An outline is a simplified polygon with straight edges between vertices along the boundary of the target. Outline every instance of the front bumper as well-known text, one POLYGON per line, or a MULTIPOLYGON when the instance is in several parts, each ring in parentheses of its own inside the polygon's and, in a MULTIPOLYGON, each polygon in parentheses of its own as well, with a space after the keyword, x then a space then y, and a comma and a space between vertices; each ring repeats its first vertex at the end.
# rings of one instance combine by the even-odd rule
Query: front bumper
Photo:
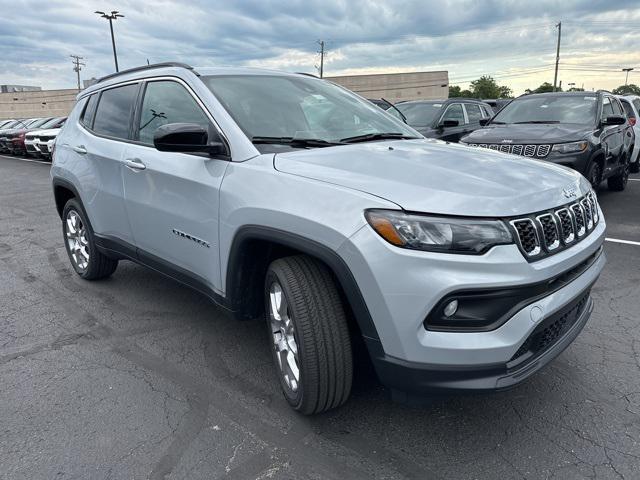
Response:
POLYGON ((559 154, 551 151, 548 156, 542 159, 550 162, 569 167, 583 174, 583 175, 587 173, 586 171, 588 167, 591 156, 592 150, 589 147, 585 152, 572 154, 559 154))
POLYGON ((40 152, 39 148, 38 147, 38 139, 36 138, 26 138, 24 142, 25 149, 28 153, 39 154, 40 152))
POLYGON ((527 362, 514 362, 516 354, 537 328, 586 294, 597 279, 606 261, 602 246, 607 226, 600 211, 600 221, 588 236, 572 247, 535 262, 528 263, 515 245, 498 246, 483 255, 459 255, 412 251, 394 247, 376 235, 370 227, 365 226, 342 245, 338 252, 348 264, 365 299, 379 338, 364 337, 381 381, 394 389, 406 391, 463 390, 491 390, 507 388, 525 379, 547 363, 572 341, 586 322, 592 307, 590 299, 571 332, 564 332, 555 346, 536 358, 529 356, 527 362), (589 265, 569 282, 545 296, 534 298, 510 316, 507 321, 493 330, 468 332, 426 330, 423 322, 441 299, 454 292, 478 289, 499 289, 548 282, 573 270, 583 264, 589 265))

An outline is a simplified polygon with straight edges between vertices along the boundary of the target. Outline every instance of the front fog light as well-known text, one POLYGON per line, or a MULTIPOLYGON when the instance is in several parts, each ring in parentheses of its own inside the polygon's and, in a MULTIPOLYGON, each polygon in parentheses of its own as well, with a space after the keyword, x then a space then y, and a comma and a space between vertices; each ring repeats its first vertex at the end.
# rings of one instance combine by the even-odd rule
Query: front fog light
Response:
POLYGON ((453 300, 446 305, 443 312, 446 317, 450 317, 455 314, 458 308, 458 300, 453 300))

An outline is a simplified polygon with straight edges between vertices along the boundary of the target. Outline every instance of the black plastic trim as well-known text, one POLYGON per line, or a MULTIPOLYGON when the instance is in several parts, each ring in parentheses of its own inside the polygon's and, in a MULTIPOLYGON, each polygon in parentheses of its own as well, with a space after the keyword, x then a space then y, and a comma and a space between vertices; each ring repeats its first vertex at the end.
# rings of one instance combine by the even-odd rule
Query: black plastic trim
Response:
MULTIPOLYGON (((447 366, 408 362, 385 354, 379 341, 365 339, 377 374, 381 382, 392 390, 395 398, 403 401, 416 400, 426 395, 454 393, 474 393, 506 390, 517 386, 552 361, 573 342, 586 324, 593 309, 593 301, 590 297, 578 320, 555 344, 538 356, 511 368, 506 362, 491 365, 473 366, 447 366)), ((577 294, 576 298, 580 298, 592 285, 577 294)))
POLYGON ((341 286, 357 322, 363 336, 370 339, 380 339, 363 296, 351 271, 343 259, 333 250, 313 240, 288 232, 268 227, 253 225, 249 225, 239 228, 231 246, 226 276, 226 292, 230 307, 238 311, 246 293, 243 289, 243 282, 239 275, 239 271, 243 255, 245 243, 252 240, 266 240, 297 250, 315 257, 324 262, 333 272, 341 286))
POLYGON ((192 273, 185 269, 143 250, 136 247, 120 239, 110 236, 94 234, 99 251, 112 258, 121 259, 127 259, 153 270, 180 283, 193 289, 205 295, 221 307, 230 310, 229 306, 225 298, 214 290, 213 286, 205 279, 192 273))
POLYGON ((97 80, 96 83, 97 84, 107 80, 113 78, 131 73, 155 69, 159 68, 174 67, 179 67, 187 69, 193 71, 197 74, 192 66, 184 63, 178 62, 164 62, 160 63, 135 67, 110 74, 102 77, 97 80))
POLYGON ((527 306, 557 291, 576 279, 596 262, 602 253, 604 247, 600 246, 597 251, 579 264, 556 276, 541 282, 505 288, 491 289, 486 288, 451 292, 441 299, 431 311, 424 322, 424 326, 427 330, 445 332, 483 332, 495 330, 505 323, 516 313, 527 306), (450 317, 445 317, 443 311, 446 305, 454 299, 459 301, 458 311, 450 317), (474 304, 475 312, 468 306, 465 313, 465 302, 474 304))

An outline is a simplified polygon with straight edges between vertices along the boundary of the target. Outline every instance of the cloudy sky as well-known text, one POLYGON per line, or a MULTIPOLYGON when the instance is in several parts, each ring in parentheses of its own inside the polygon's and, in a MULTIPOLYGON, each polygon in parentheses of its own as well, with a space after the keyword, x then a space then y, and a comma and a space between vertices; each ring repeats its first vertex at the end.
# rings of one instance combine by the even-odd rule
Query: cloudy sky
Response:
POLYGON ((0 84, 40 85, 45 88, 68 88, 76 86, 69 54, 84 56, 83 79, 111 73, 114 69, 108 22, 94 14, 95 10, 118 10, 126 16, 114 23, 120 68, 177 59, 196 66, 243 65, 316 73, 318 39, 325 39, 328 52, 325 63, 325 75, 436 70, 448 70, 451 83, 466 87, 469 81, 485 74, 491 75, 518 94, 545 81, 552 82, 557 35, 556 23, 562 21, 561 67, 559 76, 565 87, 570 81, 586 88, 613 88, 624 83, 623 67, 636 67, 638 71, 630 73, 629 82, 640 84, 640 0, 422 0, 385 1, 343 0, 273 1, 269 0, 193 1, 161 0, 105 0, 98 2, 82 0, 16 0, 0 14, 0 84))

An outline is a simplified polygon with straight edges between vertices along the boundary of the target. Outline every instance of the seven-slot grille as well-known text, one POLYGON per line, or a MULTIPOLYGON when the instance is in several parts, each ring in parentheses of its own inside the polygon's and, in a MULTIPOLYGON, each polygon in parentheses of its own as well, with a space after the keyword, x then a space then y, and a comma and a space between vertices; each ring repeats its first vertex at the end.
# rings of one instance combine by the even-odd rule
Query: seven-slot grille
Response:
POLYGON ((578 201, 551 211, 544 212, 534 215, 509 221, 515 231, 519 248, 528 259, 538 259, 562 249, 561 247, 567 247, 583 239, 594 229, 598 222, 598 214, 597 201, 594 193, 590 192, 578 201))
POLYGON ((543 158, 547 156, 551 150, 552 145, 548 144, 535 145, 535 144, 524 145, 520 144, 513 145, 509 144, 468 144, 468 146, 475 147, 486 148, 503 152, 504 153, 509 153, 529 157, 543 158))

